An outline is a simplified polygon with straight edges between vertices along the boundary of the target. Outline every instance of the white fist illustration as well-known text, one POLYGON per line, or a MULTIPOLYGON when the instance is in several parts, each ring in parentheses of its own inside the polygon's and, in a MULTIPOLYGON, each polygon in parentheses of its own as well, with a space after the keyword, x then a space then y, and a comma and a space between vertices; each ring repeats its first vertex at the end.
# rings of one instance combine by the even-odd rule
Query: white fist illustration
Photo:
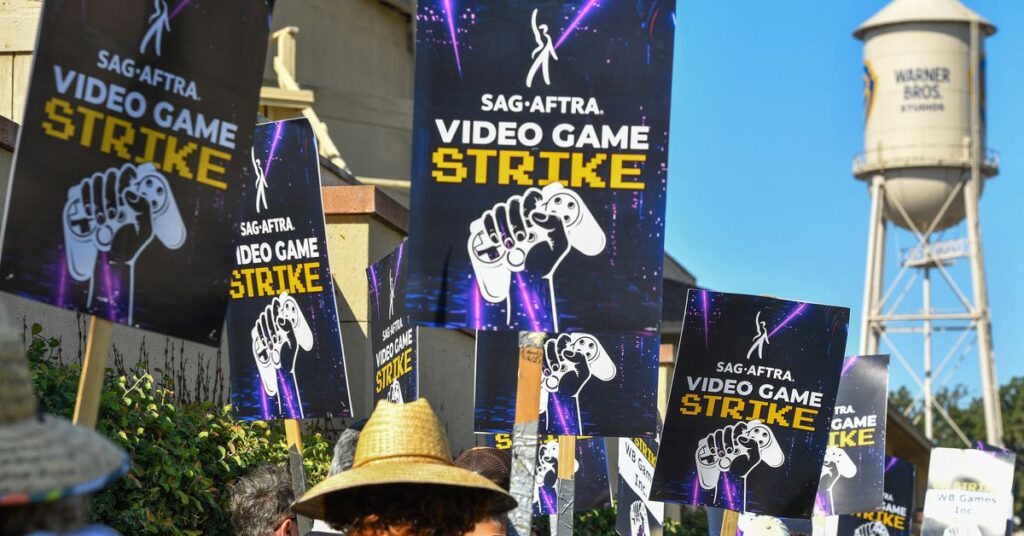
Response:
POLYGON ((873 521, 861 525, 855 529, 854 536, 889 536, 889 531, 880 521, 873 521))
POLYGON ((649 536, 650 533, 648 517, 646 507, 643 502, 638 500, 633 502, 630 506, 630 536, 649 536))
POLYGON ((705 489, 717 488, 721 472, 731 472, 745 477, 762 462, 771 467, 779 467, 784 461, 784 455, 771 429, 758 420, 753 420, 748 422, 739 422, 733 425, 728 425, 710 434, 699 441, 695 456, 700 484, 705 489))
POLYGON ((513 195, 505 201, 496 204, 471 223, 467 249, 482 296, 489 302, 496 303, 508 300, 512 274, 525 271, 536 272, 539 276, 551 277, 572 248, 590 257, 604 251, 606 236, 578 194, 559 183, 552 183, 540 189, 531 187, 521 195, 513 195))
POLYGON ((295 298, 285 292, 273 298, 260 315, 251 331, 252 349, 266 394, 272 397, 278 395, 277 371, 284 367, 293 374, 298 350, 308 351, 312 349, 314 340, 311 330, 295 298), (284 362, 285 357, 290 361, 284 362))

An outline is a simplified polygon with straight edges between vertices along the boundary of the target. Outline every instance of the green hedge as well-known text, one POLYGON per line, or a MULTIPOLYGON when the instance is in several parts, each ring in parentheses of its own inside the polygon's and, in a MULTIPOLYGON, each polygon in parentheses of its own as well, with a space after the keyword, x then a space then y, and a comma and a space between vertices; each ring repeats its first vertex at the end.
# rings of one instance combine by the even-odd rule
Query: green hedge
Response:
MULTIPOLYGON (((105 379, 97 429, 130 453, 133 462, 127 475, 94 497, 92 510, 95 520, 109 525, 125 534, 167 534, 174 535, 231 534, 227 505, 229 485, 250 466, 262 462, 285 463, 287 458, 283 426, 275 423, 236 420, 231 415, 230 406, 216 407, 208 403, 174 404, 173 385, 156 381, 145 368, 138 368, 118 376, 108 370, 105 379)), ((41 405, 46 412, 71 418, 81 366, 60 362, 60 341, 42 336, 42 327, 32 325, 32 339, 28 354, 32 366, 34 383, 41 405)), ((306 474, 311 482, 317 482, 327 474, 333 447, 320 433, 303 437, 306 474)))

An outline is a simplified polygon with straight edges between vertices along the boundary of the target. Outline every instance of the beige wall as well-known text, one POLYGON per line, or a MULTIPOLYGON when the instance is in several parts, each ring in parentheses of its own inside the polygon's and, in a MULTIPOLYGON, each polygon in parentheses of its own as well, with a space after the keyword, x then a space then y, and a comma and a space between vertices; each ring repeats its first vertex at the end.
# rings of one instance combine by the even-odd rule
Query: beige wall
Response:
MULTIPOLYGON (((359 176, 391 178, 407 178, 410 168, 413 76, 413 52, 411 18, 402 10, 376 0, 278 0, 274 8, 273 30, 297 25, 296 79, 302 88, 314 90, 316 99, 314 109, 328 126, 332 138, 352 171, 359 176)), ((276 79, 268 59, 265 75, 265 85, 276 86, 276 79)))

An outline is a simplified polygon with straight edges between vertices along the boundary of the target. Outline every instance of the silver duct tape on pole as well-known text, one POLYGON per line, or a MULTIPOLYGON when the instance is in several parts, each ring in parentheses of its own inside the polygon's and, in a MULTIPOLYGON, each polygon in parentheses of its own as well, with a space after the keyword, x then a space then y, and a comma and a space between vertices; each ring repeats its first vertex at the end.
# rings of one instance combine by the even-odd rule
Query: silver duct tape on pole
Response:
POLYGON ((558 536, 571 536, 574 531, 574 480, 570 479, 558 479, 557 484, 557 530, 555 534, 558 536))
MULTIPOLYGON (((292 481, 293 492, 295 497, 301 497, 305 494, 306 488, 306 477, 303 464, 303 459, 301 454, 296 447, 293 445, 289 447, 288 457, 289 461, 289 470, 292 481)), ((297 516, 297 523, 300 534, 305 534, 312 530, 312 521, 308 518, 304 516, 297 516)))
POLYGON ((510 478, 510 493, 518 503, 517 508, 511 512, 509 534, 520 536, 530 536, 533 513, 533 500, 535 489, 535 478, 538 444, 538 421, 523 423, 516 423, 513 430, 512 453, 512 468, 510 478))

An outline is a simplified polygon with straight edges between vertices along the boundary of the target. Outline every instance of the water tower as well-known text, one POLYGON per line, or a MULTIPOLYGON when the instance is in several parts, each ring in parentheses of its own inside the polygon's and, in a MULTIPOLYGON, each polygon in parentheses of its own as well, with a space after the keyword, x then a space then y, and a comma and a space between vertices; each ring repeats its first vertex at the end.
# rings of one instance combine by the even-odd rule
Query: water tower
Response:
POLYGON ((854 30, 854 36, 864 42, 865 123, 863 152, 854 159, 853 174, 868 185, 871 201, 860 353, 875 354, 883 341, 891 354, 904 364, 920 388, 927 436, 933 437, 933 409, 959 431, 943 408, 933 403, 933 342, 951 342, 936 370, 941 370, 967 348, 976 347, 980 368, 988 443, 1002 444, 1001 412, 998 401, 979 217, 979 201, 985 181, 998 173, 998 157, 985 148, 984 39, 996 32, 995 26, 956 0, 894 0, 854 30), (923 376, 916 372, 893 341, 892 333, 923 334, 923 376), (912 236, 913 246, 886 260, 886 240, 889 223, 912 236), (940 311, 932 306, 933 278, 948 286, 956 310, 940 311), (907 293, 920 290, 920 304, 907 305, 907 293), (886 282, 887 267, 892 278, 886 282))

